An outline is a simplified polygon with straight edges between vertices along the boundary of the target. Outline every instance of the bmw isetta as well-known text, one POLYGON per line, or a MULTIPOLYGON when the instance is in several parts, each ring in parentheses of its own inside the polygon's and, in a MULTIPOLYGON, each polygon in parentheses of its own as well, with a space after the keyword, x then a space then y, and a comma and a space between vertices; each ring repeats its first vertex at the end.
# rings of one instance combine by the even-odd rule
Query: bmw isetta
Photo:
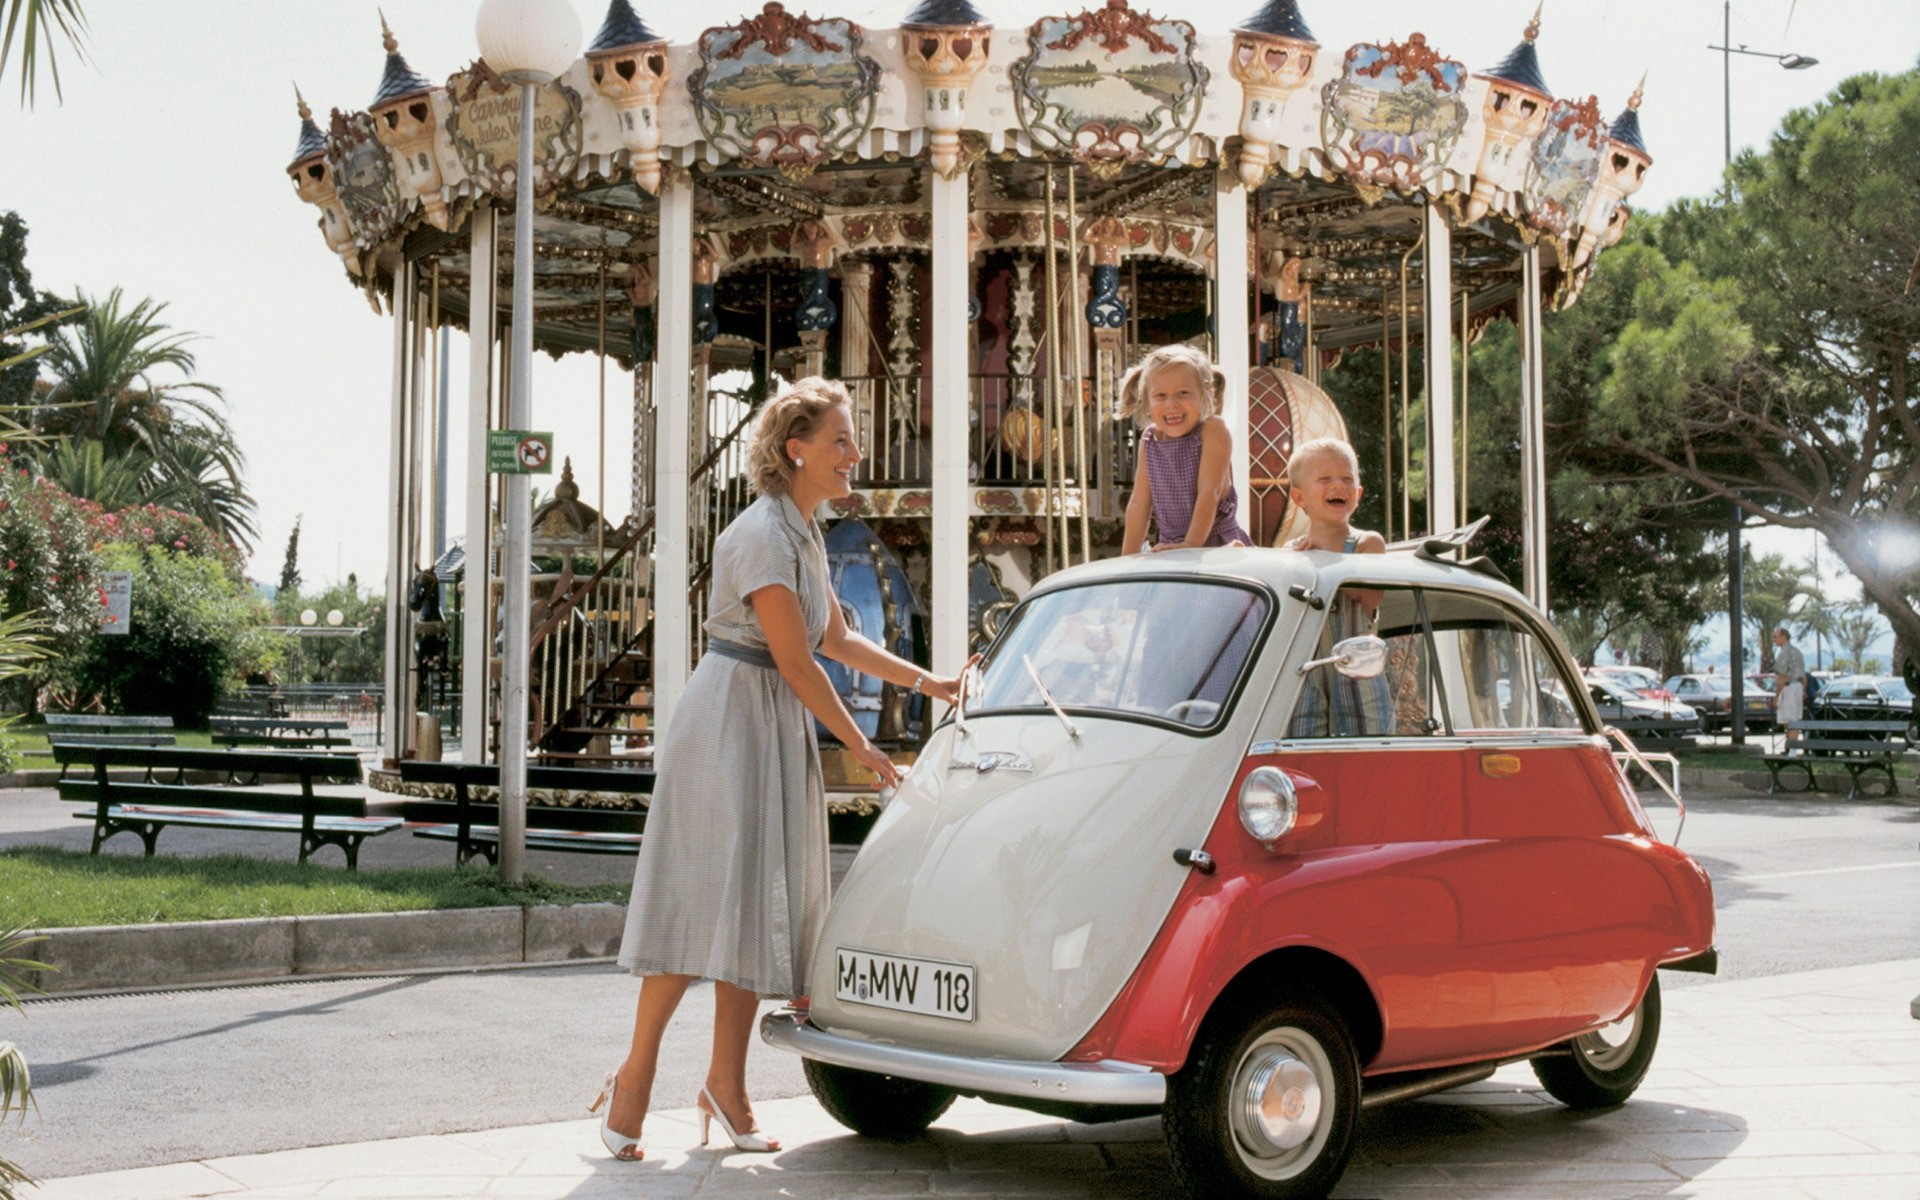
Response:
POLYGON ((1010 615, 958 709, 939 728, 873 829, 835 898, 810 974, 810 1004, 768 1014, 762 1036, 802 1056, 812 1091, 831 1115, 858 1133, 885 1138, 917 1136, 960 1094, 1091 1122, 1161 1113, 1174 1168, 1194 1196, 1324 1196, 1346 1168, 1361 1109, 1483 1079, 1503 1064, 1529 1060, 1546 1091, 1576 1109, 1622 1104, 1648 1072, 1661 1024, 1656 968, 1713 969, 1711 882, 1696 861, 1660 839, 1609 747, 1571 657, 1544 618, 1504 582, 1424 550, 1356 556, 1229 547, 1102 561, 1049 576, 1010 615))

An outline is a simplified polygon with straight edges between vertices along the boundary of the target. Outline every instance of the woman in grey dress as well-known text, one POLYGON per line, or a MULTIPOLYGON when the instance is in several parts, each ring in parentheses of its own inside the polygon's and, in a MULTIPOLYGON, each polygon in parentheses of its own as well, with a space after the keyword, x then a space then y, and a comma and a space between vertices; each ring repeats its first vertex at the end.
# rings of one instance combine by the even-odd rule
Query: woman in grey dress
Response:
POLYGON ((750 467, 759 498, 718 537, 714 553, 708 646, 673 713, 657 751, 658 775, 636 873, 619 963, 643 977, 630 1051, 595 1103, 608 1102, 601 1136, 615 1157, 637 1159, 663 1032, 688 984, 700 977, 715 982, 714 1038, 709 1073, 699 1098, 705 1144, 708 1119, 716 1120, 740 1150, 775 1150, 779 1144, 758 1133, 745 1086, 745 1058, 760 997, 798 997, 823 923, 829 890, 825 799, 812 718, 817 717, 884 786, 898 782, 896 766, 860 732, 813 653, 951 704, 959 680, 934 677, 847 629, 830 584, 823 538, 812 515, 821 502, 851 494, 851 469, 863 458, 855 442, 848 395, 838 383, 811 377, 767 403, 755 431, 750 467))

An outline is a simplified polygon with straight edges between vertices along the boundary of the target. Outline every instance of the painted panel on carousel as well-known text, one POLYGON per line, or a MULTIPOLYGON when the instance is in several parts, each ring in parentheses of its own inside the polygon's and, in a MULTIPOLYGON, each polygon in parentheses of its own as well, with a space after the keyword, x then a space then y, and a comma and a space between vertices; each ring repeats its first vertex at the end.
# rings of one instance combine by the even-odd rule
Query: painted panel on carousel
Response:
POLYGON ((399 228, 407 202, 402 196, 389 153, 376 136, 374 117, 362 111, 349 114, 333 111, 326 155, 339 199, 346 212, 355 244, 364 250, 374 249, 399 228))
POLYGON ((1545 128, 1536 139, 1526 189, 1528 223, 1557 239, 1566 239, 1584 208, 1602 172, 1604 126, 1596 97, 1580 101, 1554 100, 1545 128))
POLYGON ((1070 17, 1047 17, 1035 22, 1028 33, 1030 52, 1013 65, 1010 75, 1019 120, 1039 150, 1069 152, 1098 171, 1144 160, 1158 160, 1178 151, 1191 135, 1201 111, 1210 72, 1197 60, 1195 29, 1189 22, 1134 12, 1124 0, 1107 0, 1105 7, 1070 17))
MULTIPOLYGON (((520 122, 520 90, 502 80, 481 61, 449 78, 447 92, 451 110, 447 125, 457 156, 477 187, 499 199, 511 200, 515 194, 520 122)), ((535 91, 534 189, 543 194, 571 176, 580 156, 583 138, 580 93, 559 78, 535 91)))
POLYGON ((854 149, 873 121, 880 71, 873 59, 861 54, 862 28, 843 18, 793 17, 777 2, 767 4, 760 15, 731 26, 707 29, 698 41, 700 63, 688 83, 702 135, 721 155, 803 176, 829 158, 854 149))
POLYGON ((1469 75, 1464 65, 1429 47, 1423 34, 1415 33, 1404 43, 1360 43, 1347 50, 1341 75, 1324 89, 1321 128, 1322 145, 1332 166, 1359 185, 1405 192, 1435 189, 1470 115, 1461 94, 1469 75))
MULTIPOLYGON (((899 656, 914 661, 926 660, 925 614, 899 560, 866 523, 857 519, 844 519, 825 534, 830 576, 848 628, 899 656)), ((863 733, 877 741, 918 741, 925 701, 905 690, 836 662, 819 660, 863 733)))

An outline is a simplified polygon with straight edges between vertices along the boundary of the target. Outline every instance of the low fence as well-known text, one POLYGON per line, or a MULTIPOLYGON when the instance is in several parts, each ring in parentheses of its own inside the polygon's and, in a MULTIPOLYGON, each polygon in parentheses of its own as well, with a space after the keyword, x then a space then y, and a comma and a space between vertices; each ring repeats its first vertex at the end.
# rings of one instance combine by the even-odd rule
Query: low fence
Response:
POLYGON ((384 687, 380 684, 317 683, 279 686, 250 686, 229 696, 216 705, 216 711, 238 715, 346 721, 349 736, 355 748, 372 749, 380 745, 385 704, 384 687))

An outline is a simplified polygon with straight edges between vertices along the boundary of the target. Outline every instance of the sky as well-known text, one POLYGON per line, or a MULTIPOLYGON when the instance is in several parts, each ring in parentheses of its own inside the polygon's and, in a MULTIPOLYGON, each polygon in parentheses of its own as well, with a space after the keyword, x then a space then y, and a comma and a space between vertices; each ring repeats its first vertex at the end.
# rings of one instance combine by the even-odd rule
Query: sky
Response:
MULTIPOLYGON (((36 108, 21 109, 13 71, 0 84, 0 208, 18 211, 29 225, 28 263, 39 289, 161 299, 172 327, 197 333, 198 377, 223 388, 248 465, 262 530, 250 566, 256 579, 277 580, 290 527, 302 518, 301 569, 310 587, 356 575, 377 586, 384 573, 392 328, 348 281, 285 174, 299 131, 293 91, 296 82, 323 123, 329 108, 364 109, 384 67, 376 0, 84 0, 91 31, 87 64, 63 52, 63 102, 43 79, 36 108)), ((1713 0, 1546 0, 1538 52, 1547 82, 1562 97, 1596 93, 1607 116, 1618 112, 1644 71, 1649 76, 1641 124, 1655 163, 1634 206, 1644 210, 1715 189, 1722 167, 1722 55, 1706 48, 1721 39, 1722 4, 1713 0)), ((1912 0, 1740 0, 1732 5, 1733 44, 1818 58, 1819 66, 1791 72, 1764 58, 1732 57, 1732 136, 1735 149, 1761 145, 1786 111, 1816 102, 1848 74, 1909 69, 1920 55, 1920 4, 1912 0)), ((1518 40, 1536 0, 1301 0, 1302 12, 1325 47, 1425 33, 1430 43, 1477 69, 1499 61, 1518 40)), ((587 354, 557 362, 536 356, 533 428, 553 428, 590 504, 599 496, 597 363, 587 354)), ((440 80, 477 56, 472 27, 479 0, 378 0, 411 66, 440 80)), ((608 366, 607 511, 616 523, 626 510, 625 378, 608 366)), ((676 43, 759 9, 634 2, 642 18, 676 43)), ((1258 4, 1136 4, 1221 33, 1258 4)), ((975 0, 1002 30, 1017 30, 1048 11, 1073 12, 1094 4, 975 0)), ((455 332, 448 376, 454 403, 451 445, 464 447, 465 340, 455 332)), ((889 27, 912 5, 813 4, 806 9, 889 27)), ((1759 534, 1755 543, 1804 560, 1813 534, 1759 534)), ((460 530, 461 462, 450 464, 450 527, 460 530)), ((598 2, 575 0, 589 39, 605 12, 598 2)))

